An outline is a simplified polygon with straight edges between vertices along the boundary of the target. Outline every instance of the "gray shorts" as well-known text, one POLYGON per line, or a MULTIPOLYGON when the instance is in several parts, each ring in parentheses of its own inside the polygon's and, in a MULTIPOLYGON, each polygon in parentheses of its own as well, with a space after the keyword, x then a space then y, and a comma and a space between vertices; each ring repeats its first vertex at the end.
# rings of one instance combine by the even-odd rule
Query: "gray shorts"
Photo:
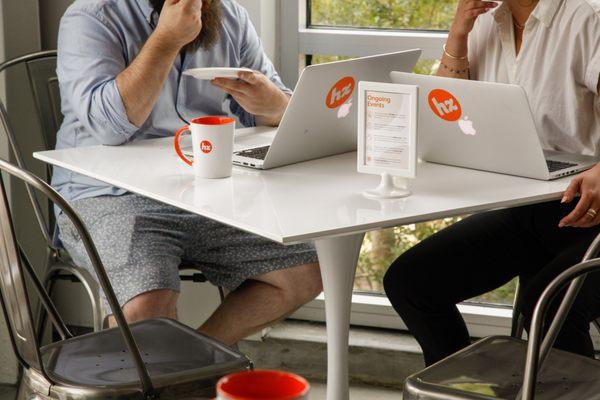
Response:
MULTIPOLYGON (((183 264, 201 267, 202 272, 213 284, 233 290, 250 278, 277 270, 318 262, 316 253, 311 244, 285 246, 159 202, 132 194, 120 196, 106 196, 75 201, 72 205, 84 222, 96 246, 121 305, 140 294, 158 289, 180 290, 179 267, 183 264)), ((58 218, 61 241, 77 265, 91 270, 92 268, 79 236, 66 216, 62 213, 58 218)))

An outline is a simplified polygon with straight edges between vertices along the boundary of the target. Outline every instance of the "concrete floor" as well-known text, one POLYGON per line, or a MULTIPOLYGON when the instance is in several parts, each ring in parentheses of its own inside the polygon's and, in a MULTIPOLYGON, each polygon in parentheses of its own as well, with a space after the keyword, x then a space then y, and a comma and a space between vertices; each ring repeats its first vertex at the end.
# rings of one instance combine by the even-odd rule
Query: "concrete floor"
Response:
MULTIPOLYGON (((395 390, 386 389, 369 386, 352 386, 350 392, 350 400, 402 400, 402 392, 395 390)), ((326 387, 325 383, 319 382, 311 382, 311 391, 309 399, 312 400, 326 400, 326 387)))
MULTIPOLYGON (((400 400, 402 396, 402 393, 396 390, 391 390, 368 386, 351 386, 350 400, 400 400)), ((322 382, 311 382, 311 387, 310 400, 326 400, 326 385, 322 382)), ((6 387, 0 386, 0 400, 14 400, 16 395, 16 390, 11 387, 6 387)))

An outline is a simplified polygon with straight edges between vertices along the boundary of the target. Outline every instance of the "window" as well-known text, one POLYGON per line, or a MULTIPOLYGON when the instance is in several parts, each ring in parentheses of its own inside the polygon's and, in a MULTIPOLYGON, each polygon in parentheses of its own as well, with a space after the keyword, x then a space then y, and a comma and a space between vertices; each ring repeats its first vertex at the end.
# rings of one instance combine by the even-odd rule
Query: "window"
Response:
MULTIPOLYGON (((362 56, 418 48, 423 50, 422 58, 414 72, 429 74, 437 70, 441 49, 453 20, 458 0, 286 0, 282 5, 283 26, 282 31, 282 72, 289 85, 295 83, 299 69, 304 63, 317 63, 362 56)), ((420 241, 455 222, 461 218, 451 218, 442 220, 390 229, 367 234, 361 254, 355 285, 356 293, 383 294, 382 279, 389 265, 401 254, 420 241)), ((512 304, 517 282, 511 282, 504 287, 470 302, 496 306, 512 304)), ((501 316, 496 310, 489 316, 507 319, 511 313, 506 310, 501 316)), ((381 306, 383 300, 371 300, 381 306)), ((354 297, 365 299, 365 295, 354 297)), ((377 326, 387 326, 383 323, 377 326)))

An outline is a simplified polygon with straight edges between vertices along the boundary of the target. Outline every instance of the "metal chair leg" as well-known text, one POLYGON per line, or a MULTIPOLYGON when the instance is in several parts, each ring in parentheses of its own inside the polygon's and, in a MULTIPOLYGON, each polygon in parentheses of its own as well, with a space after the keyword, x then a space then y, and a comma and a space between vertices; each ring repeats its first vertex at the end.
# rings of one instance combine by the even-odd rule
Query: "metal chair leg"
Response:
POLYGON ((521 293, 521 287, 520 282, 518 282, 516 288, 513 306, 513 313, 511 327, 511 337, 522 339, 524 331, 524 317, 520 311, 519 307, 520 303, 521 293))

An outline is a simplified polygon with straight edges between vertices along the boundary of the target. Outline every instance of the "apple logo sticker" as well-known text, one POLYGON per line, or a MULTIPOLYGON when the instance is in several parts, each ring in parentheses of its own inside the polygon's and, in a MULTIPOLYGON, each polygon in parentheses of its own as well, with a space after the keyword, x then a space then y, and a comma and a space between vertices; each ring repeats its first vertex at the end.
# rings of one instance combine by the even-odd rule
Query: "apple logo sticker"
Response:
POLYGON ((474 136, 477 134, 477 130, 475 129, 473 121, 471 121, 467 115, 463 118, 458 120, 458 123, 459 127, 464 134, 470 136, 474 136))
POLYGON ((338 119, 342 119, 347 117, 350 113, 353 105, 352 99, 351 98, 348 102, 340 106, 338 110, 337 117, 338 119))

